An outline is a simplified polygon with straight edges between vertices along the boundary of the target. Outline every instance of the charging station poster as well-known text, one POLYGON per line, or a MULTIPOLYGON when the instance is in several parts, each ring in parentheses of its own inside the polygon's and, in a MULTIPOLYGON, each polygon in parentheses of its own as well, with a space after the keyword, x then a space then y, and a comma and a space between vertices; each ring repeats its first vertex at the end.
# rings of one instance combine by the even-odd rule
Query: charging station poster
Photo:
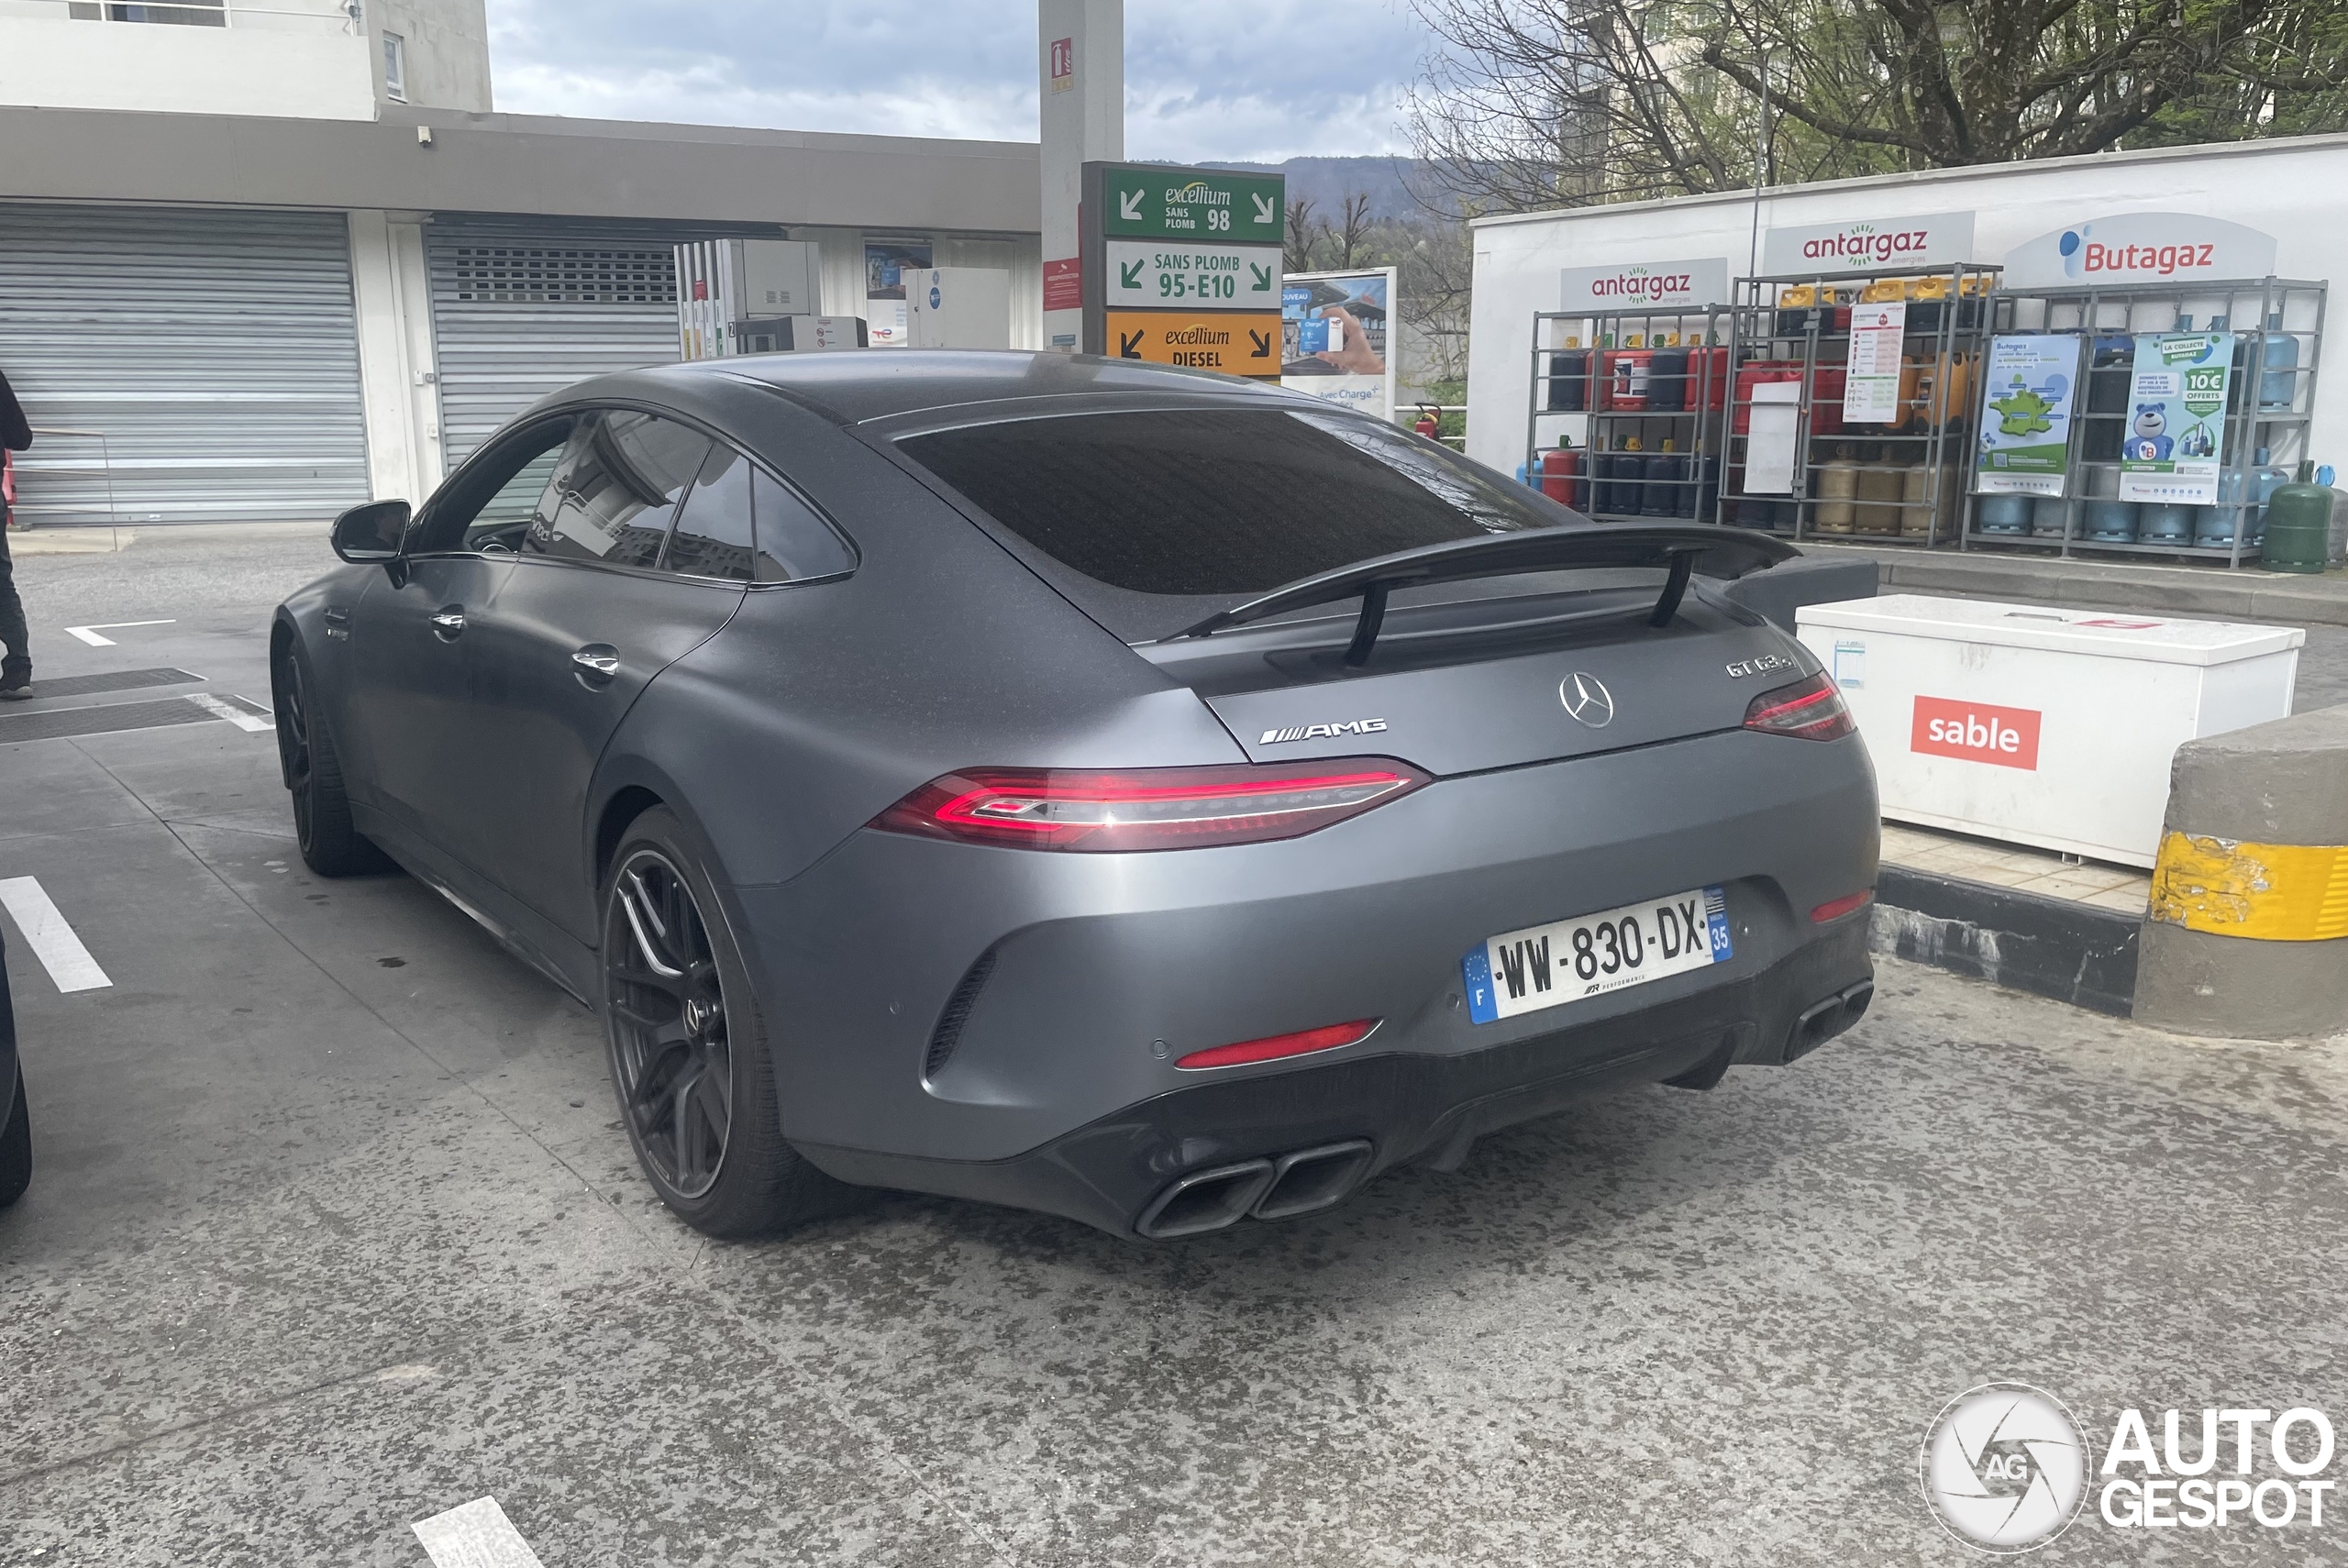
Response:
POLYGON ((2118 500, 2208 505, 2217 502, 2224 418, 2233 341, 2232 333, 2136 336, 2130 395, 2121 442, 2118 500))
POLYGON ((2082 338, 2071 334, 2032 334, 1993 337, 1987 358, 1975 488, 1977 493, 2058 497, 2065 494, 2073 413, 2082 338))
POLYGON ((1390 351, 1390 307, 1395 293, 1395 269, 1370 271, 1291 274, 1286 278, 1282 296, 1282 386, 1346 404, 1389 421, 1393 417, 1395 368, 1390 351))

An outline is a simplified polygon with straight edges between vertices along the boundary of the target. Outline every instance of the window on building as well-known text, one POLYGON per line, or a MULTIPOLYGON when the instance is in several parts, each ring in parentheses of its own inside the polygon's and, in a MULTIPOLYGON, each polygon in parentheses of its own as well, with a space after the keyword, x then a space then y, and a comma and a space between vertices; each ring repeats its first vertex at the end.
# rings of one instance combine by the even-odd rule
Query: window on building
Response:
POLYGON ((119 4, 75 1, 68 6, 68 16, 74 19, 99 19, 124 22, 213 27, 226 27, 225 0, 181 0, 172 4, 119 4))
POLYGON ((399 35, 388 32, 382 35, 385 89, 388 97, 395 101, 405 102, 404 81, 404 39, 399 35))

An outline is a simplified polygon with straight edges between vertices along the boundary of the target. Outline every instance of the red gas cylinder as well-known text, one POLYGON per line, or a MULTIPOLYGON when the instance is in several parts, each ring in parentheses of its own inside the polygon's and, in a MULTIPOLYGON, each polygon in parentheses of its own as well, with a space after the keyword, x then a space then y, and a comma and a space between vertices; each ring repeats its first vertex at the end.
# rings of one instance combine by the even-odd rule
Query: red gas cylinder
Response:
POLYGON ((1414 424, 1412 427, 1415 433, 1430 439, 1435 438, 1439 432, 1439 421, 1435 414, 1425 412, 1414 424))
POLYGON ((1653 350, 1639 349, 1607 350, 1603 357, 1603 377, 1599 385, 1598 408, 1610 411, 1645 412, 1648 404, 1653 350))
POLYGON ((1540 465, 1540 489, 1549 498, 1578 510, 1585 510, 1584 485, 1576 478, 1580 472, 1582 453, 1562 444, 1542 454, 1540 465))

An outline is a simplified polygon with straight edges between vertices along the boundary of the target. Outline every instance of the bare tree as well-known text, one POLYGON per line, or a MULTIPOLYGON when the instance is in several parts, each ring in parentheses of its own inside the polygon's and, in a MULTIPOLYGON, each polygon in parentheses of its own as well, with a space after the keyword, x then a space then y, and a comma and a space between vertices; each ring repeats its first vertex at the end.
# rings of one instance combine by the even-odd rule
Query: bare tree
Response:
POLYGON ((1313 271, 1315 254, 1325 226, 1316 220, 1316 205, 1310 198, 1299 197, 1287 202, 1285 209, 1283 268, 1286 272, 1313 271))
POLYGON ((1716 191, 1766 178, 1812 179, 2086 153, 2132 145, 2348 127, 2348 10, 2336 0, 1412 0, 1436 41, 1410 106, 1415 153, 1453 194, 1493 210, 1512 210, 1716 191), (1771 135, 1761 146, 1764 89, 1771 105, 1771 135))
POLYGON ((1345 270, 1368 259, 1367 242, 1370 228, 1371 196, 1367 192, 1356 192, 1342 198, 1339 223, 1334 226, 1324 223, 1324 230, 1333 247, 1335 267, 1345 270))

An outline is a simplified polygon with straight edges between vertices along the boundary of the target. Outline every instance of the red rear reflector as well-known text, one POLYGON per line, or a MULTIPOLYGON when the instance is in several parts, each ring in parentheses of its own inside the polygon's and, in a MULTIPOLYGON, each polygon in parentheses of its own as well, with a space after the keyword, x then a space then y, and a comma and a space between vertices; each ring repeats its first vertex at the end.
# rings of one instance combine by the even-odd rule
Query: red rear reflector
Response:
POLYGON ((1803 680, 1757 694, 1750 702, 1743 725, 1747 729, 1820 741, 1838 739, 1855 733, 1855 726, 1839 692, 1828 677, 1821 672, 1803 680))
POLYGON ((1321 1052, 1359 1043, 1372 1033, 1382 1020, 1368 1019, 1215 1047, 1184 1055, 1176 1062, 1177 1068, 1195 1070, 1248 1064, 1321 1052))
POLYGON ((1290 838, 1312 832, 1409 793, 1429 782, 1425 775, 1390 758, 1347 758, 1270 767, 1247 765, 1111 771, 1057 769, 973 768, 945 776, 912 793, 872 821, 880 829, 1013 847, 1103 852, 1213 846, 1290 838))
POLYGON ((1868 904, 1874 897, 1874 889, 1866 889, 1823 903, 1811 911, 1811 918, 1814 923, 1824 923, 1852 912, 1868 904))

